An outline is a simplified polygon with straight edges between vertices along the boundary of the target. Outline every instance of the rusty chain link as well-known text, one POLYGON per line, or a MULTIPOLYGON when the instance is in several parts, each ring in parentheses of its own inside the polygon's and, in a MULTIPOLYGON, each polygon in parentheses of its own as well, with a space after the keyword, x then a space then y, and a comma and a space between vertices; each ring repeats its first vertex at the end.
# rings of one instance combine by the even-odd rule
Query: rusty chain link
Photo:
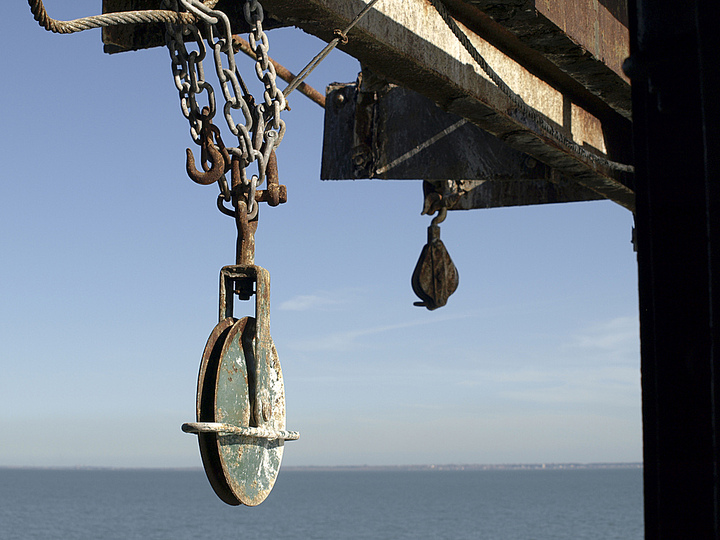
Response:
MULTIPOLYGON (((227 14, 213 8, 217 0, 163 0, 163 7, 181 13, 181 8, 193 14, 204 26, 203 31, 195 24, 166 24, 166 43, 170 53, 175 84, 178 90, 183 114, 189 122, 193 142, 206 148, 208 141, 203 139, 204 123, 211 122, 215 115, 217 106, 213 87, 205 78, 203 63, 207 51, 205 40, 213 52, 213 61, 224 100, 223 115, 229 129, 238 139, 237 147, 219 148, 234 159, 242 162, 240 174, 247 195, 248 215, 251 220, 257 215, 258 208, 254 192, 265 180, 271 153, 280 144, 285 132, 285 124, 279 115, 286 106, 285 96, 277 87, 275 69, 268 56, 269 42, 262 26, 264 12, 259 0, 247 0, 243 9, 246 20, 252 27, 249 41, 257 59, 255 69, 257 77, 264 85, 263 100, 257 104, 249 93, 235 63, 231 27, 227 14), (248 178, 246 168, 257 160, 258 174, 248 178), (185 44, 185 36, 191 36, 198 50, 188 51, 185 44), (242 122, 235 122, 233 110, 242 112, 242 122), (205 104, 201 106, 197 101, 204 94, 205 104)), ((230 198, 229 191, 220 182, 221 196, 227 202, 230 198)), ((211 167, 203 160, 203 167, 207 173, 211 167)), ((224 173, 230 169, 230 163, 224 163, 224 173)), ((215 141, 209 141, 211 145, 217 144, 218 137, 215 141)))

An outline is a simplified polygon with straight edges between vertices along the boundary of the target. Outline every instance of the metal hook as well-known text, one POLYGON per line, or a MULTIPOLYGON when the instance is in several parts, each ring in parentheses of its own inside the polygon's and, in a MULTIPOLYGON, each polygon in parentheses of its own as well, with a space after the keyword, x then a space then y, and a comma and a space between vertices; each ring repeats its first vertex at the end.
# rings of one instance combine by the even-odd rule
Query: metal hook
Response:
POLYGON ((431 222, 431 226, 437 226, 445 220, 447 216, 448 211, 446 207, 443 207, 438 210, 438 215, 433 218, 431 222))
POLYGON ((208 171, 202 172, 196 169, 193 153, 190 148, 186 148, 186 171, 191 180, 202 185, 209 185, 218 181, 222 178, 225 173, 225 160, 221 152, 213 144, 207 145, 207 151, 209 155, 209 160, 212 166, 208 171))

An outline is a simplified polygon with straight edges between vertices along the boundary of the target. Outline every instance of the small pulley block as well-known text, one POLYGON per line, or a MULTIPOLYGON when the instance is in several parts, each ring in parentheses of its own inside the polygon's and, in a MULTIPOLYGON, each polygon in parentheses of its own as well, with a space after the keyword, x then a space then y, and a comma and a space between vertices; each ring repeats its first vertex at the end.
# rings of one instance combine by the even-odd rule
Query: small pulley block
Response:
POLYGON ((440 223, 446 218, 447 208, 441 208, 438 214, 432 221, 428 229, 428 240, 422 251, 413 273, 411 281, 413 290, 422 301, 413 303, 417 306, 425 307, 429 310, 433 310, 445 305, 450 295, 454 293, 459 284, 459 277, 458 272, 451 258, 440 237, 440 223))
POLYGON ((196 408, 196 422, 183 424, 183 431, 197 434, 204 468, 209 481, 219 498, 230 505, 258 505, 268 496, 276 480, 282 458, 285 440, 296 440, 299 433, 286 430, 286 420, 284 386, 279 359, 269 330, 269 273, 265 269, 255 265, 224 266, 220 275, 220 321, 213 330, 206 344, 199 372, 196 408), (233 318, 233 295, 237 289, 255 291, 255 317, 233 318))

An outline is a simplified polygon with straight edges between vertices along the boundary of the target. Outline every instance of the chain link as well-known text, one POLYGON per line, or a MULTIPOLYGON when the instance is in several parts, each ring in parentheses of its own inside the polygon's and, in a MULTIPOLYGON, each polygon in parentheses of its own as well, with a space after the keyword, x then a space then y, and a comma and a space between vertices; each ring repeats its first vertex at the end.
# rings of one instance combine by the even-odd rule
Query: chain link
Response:
POLYGON ((207 107, 205 121, 211 121, 217 112, 213 86, 206 80, 203 65, 208 46, 212 49, 213 61, 224 101, 223 116, 229 129, 238 141, 238 146, 226 148, 233 158, 242 160, 242 182, 248 195, 248 215, 251 220, 257 213, 258 206, 254 196, 256 188, 264 182, 271 153, 281 142, 285 132, 285 124, 279 115, 286 107, 285 95, 277 88, 275 69, 268 56, 269 40, 263 29, 264 12, 259 0, 247 0, 243 7, 245 19, 252 28, 249 40, 257 58, 255 69, 258 80, 264 85, 263 100, 256 104, 252 96, 248 94, 235 62, 230 21, 224 12, 212 9, 218 0, 163 0, 163 8, 181 13, 181 8, 196 16, 203 29, 194 24, 166 24, 166 43, 170 53, 173 74, 183 114, 190 124, 190 132, 194 142, 200 146, 203 117, 203 109, 207 107), (258 174, 248 178, 245 169, 257 160, 258 174), (189 36, 198 49, 188 53, 184 40, 189 36), (234 110, 240 112, 242 120, 237 123, 233 115, 234 110))

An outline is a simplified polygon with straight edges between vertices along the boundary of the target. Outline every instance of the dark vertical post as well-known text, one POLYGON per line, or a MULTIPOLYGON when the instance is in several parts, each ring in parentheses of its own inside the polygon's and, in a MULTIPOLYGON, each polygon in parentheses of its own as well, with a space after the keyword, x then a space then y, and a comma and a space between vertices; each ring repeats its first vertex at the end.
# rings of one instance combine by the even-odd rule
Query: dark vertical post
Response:
POLYGON ((645 480, 646 539, 720 539, 718 528, 717 471, 718 461, 716 375, 717 360, 718 290, 717 273, 720 269, 720 237, 717 233, 717 222, 720 215, 720 190, 717 163, 720 152, 717 129, 720 88, 718 84, 717 1, 630 0, 631 38, 631 60, 626 64, 632 79, 637 202, 636 225, 638 252, 641 331, 645 480))

